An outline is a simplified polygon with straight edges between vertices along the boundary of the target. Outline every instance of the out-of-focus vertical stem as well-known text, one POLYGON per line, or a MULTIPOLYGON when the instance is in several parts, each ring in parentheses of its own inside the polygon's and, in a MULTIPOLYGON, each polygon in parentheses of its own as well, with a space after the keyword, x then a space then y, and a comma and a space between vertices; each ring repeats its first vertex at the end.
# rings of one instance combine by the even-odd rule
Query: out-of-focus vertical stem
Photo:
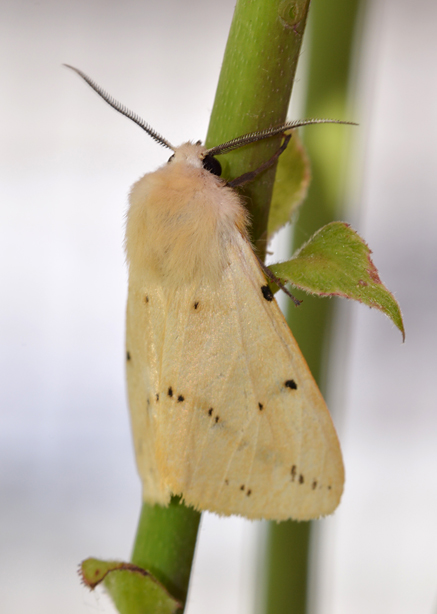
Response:
MULTIPOLYGON (((312 3, 311 24, 311 41, 307 98, 305 112, 306 117, 329 117, 350 120, 355 118, 347 116, 350 67, 360 0, 318 0, 312 3)), ((349 148, 352 128, 345 126, 336 126, 336 130, 329 130, 329 126, 321 126, 312 132, 308 130, 303 132, 304 142, 312 165, 312 180, 307 198, 299 215, 298 222, 294 227, 293 244, 296 249, 320 227, 341 216, 346 166, 350 153, 349 148)), ((320 381, 322 365, 322 351, 330 335, 330 322, 335 301, 331 301, 305 296, 303 309, 289 311, 289 321, 296 338, 316 380, 320 381)))
MULTIPOLYGON (((353 117, 346 116, 351 59, 360 0, 314 0, 311 6, 310 32, 311 40, 307 98, 304 116, 353 120, 353 117)), ((296 249, 313 234, 317 229, 340 216, 342 203, 344 171, 349 152, 350 127, 342 126, 320 126, 304 132, 304 140, 312 167, 312 181, 307 200, 303 205, 294 229, 293 245, 296 249)), ((289 522, 271 525, 268 539, 267 552, 268 564, 266 614, 302 614, 306 613, 308 551, 310 536, 310 523, 289 522)), ((299 309, 292 306, 289 311, 290 326, 316 380, 320 382, 320 376, 327 366, 322 364, 331 332, 330 327, 335 302, 302 295, 303 303, 299 309)))

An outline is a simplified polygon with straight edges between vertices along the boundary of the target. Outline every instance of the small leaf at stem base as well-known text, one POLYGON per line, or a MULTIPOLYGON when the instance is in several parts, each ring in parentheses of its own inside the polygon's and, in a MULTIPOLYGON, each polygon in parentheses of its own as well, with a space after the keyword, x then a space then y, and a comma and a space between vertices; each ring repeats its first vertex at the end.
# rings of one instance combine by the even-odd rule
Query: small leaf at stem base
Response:
POLYGON ((112 599, 120 614, 142 614, 146 612, 153 612, 153 614, 173 614, 183 606, 169 594, 166 588, 147 571, 136 565, 117 561, 106 561, 90 558, 82 562, 79 570, 83 583, 91 589, 95 588, 99 583, 103 582, 106 589, 112 599))

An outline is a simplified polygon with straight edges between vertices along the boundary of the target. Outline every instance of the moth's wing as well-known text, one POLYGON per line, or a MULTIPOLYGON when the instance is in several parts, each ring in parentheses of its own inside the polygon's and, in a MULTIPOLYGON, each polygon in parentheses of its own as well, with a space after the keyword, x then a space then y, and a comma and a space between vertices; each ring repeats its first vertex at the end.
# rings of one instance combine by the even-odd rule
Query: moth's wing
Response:
POLYGON ((170 502, 171 492, 161 475, 161 470, 157 458, 157 428, 159 424, 159 397, 162 349, 165 335, 167 317, 172 317, 167 311, 167 303, 163 294, 155 284, 150 283, 148 278, 141 275, 131 275, 129 281, 126 321, 126 375, 134 445, 138 469, 143 485, 144 501, 166 505, 170 502))
POLYGON ((141 296, 148 294, 148 302, 135 301, 145 315, 145 338, 141 340, 128 324, 128 349, 131 353, 127 371, 137 371, 130 379, 129 387, 137 454, 146 500, 165 503, 170 493, 182 495, 187 504, 222 514, 240 514, 247 517, 282 520, 289 518, 304 520, 331 513, 338 504, 343 490, 344 472, 338 440, 327 408, 296 343, 274 299, 265 290, 266 282, 251 247, 238 233, 230 250, 230 262, 219 288, 213 289, 207 286, 186 288, 171 295, 158 288, 140 290, 141 296))

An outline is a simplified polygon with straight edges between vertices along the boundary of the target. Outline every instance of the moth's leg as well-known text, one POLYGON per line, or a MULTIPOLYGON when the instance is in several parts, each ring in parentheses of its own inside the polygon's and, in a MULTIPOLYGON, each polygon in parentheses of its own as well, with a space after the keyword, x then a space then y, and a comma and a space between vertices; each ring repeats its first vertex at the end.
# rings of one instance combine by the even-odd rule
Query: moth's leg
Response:
POLYGON ((249 182, 254 180, 259 174, 272 166, 276 162, 279 157, 285 150, 291 138, 292 134, 284 134, 284 140, 281 146, 273 156, 268 160, 261 165, 256 169, 252 171, 247 172, 231 181, 227 182, 227 186, 235 188, 233 187, 241 186, 249 182))
POLYGON ((260 258, 256 255, 260 265, 264 273, 268 279, 273 282, 290 297, 297 307, 300 305, 302 301, 298 299, 288 291, 284 284, 284 283, 281 279, 277 278, 275 274, 270 270, 260 258))

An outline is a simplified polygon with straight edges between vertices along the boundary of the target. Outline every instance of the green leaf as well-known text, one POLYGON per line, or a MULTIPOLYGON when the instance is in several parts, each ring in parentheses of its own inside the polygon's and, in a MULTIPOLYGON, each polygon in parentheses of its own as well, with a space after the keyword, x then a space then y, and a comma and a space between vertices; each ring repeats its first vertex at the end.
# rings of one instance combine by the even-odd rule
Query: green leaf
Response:
POLYGON ((270 209, 268 224, 268 234, 269 238, 288 222, 290 221, 293 215, 306 196, 310 180, 310 164, 303 145, 297 131, 295 129, 292 134, 292 138, 286 150, 279 158, 270 209))
POLYGON ((371 251, 361 237, 345 223, 333 222, 319 229, 294 255, 291 260, 273 265, 270 268, 279 279, 289 282, 296 287, 318 296, 341 296, 359 301, 371 307, 379 309, 392 319, 405 339, 405 332, 400 308, 394 297, 381 282, 377 270, 370 257, 371 251))
POLYGON ((133 564, 116 561, 103 561, 96 559, 90 558, 82 562, 80 571, 84 584, 93 590, 99 583, 104 582, 105 588, 110 595, 118 611, 122 614, 126 612, 130 614, 173 614, 183 606, 172 597, 163 585, 147 571, 133 564))

